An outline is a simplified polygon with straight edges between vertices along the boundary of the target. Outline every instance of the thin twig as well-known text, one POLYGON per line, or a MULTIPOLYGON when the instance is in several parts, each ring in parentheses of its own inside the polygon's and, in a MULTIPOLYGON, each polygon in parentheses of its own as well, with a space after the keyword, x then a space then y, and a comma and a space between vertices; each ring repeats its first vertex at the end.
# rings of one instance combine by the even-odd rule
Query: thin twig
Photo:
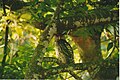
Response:
MULTIPOLYGON (((7 54, 7 50, 8 40, 8 34, 9 28, 7 23, 6 29, 5 36, 5 43, 4 50, 4 54, 2 62, 2 67, 0 75, 1 79, 4 71, 4 70, 6 58, 7 54)), ((6 16, 7 14, 6 15, 5 4, 5 0, 2 0, 3 6, 3 15, 6 16)), ((7 21, 8 24, 10 22, 7 21)))

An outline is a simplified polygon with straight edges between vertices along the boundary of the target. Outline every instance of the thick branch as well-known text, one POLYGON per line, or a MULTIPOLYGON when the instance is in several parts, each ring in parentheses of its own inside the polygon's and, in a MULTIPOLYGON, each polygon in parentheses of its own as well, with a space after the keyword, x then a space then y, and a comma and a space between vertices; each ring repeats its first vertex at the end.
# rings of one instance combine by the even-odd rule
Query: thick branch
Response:
POLYGON ((60 66, 49 68, 51 69, 47 69, 43 70, 45 71, 45 76, 48 76, 58 74, 63 72, 67 72, 77 70, 86 70, 94 64, 95 66, 94 62, 93 64, 89 63, 78 63, 74 64, 65 64, 60 66))
MULTIPOLYGON (((69 64, 59 65, 61 66, 54 67, 47 69, 42 70, 44 71, 44 75, 46 76, 55 75, 60 73, 72 71, 77 70, 87 70, 92 68, 95 68, 99 66, 102 67, 106 66, 110 67, 108 66, 113 66, 118 65, 118 64, 117 60, 108 60, 110 61, 106 60, 101 61, 91 62, 83 63, 69 64), (110 63, 111 63, 111 64, 110 65, 110 63), (94 64, 94 67, 93 66, 94 64)), ((41 72, 40 73, 41 75, 41 72)))
MULTIPOLYGON (((68 22, 70 21, 66 20, 66 24, 67 22, 69 23, 65 25, 69 28, 67 29, 74 28, 78 27, 76 28, 81 27, 79 28, 87 26, 96 25, 107 24, 113 22, 117 22, 119 20, 119 16, 118 13, 120 12, 116 11, 112 11, 100 10, 102 11, 98 10, 94 10, 87 12, 85 16, 81 15, 81 13, 79 14, 77 14, 70 17, 74 19, 73 24, 74 25, 70 27, 68 24, 70 23, 68 22)), ((63 19, 68 18, 66 17, 62 17, 64 18, 60 18, 63 19)))
POLYGON ((99 10, 97 9, 85 12, 84 11, 84 16, 82 12, 81 14, 80 12, 76 14, 71 16, 63 17, 60 18, 61 22, 62 23, 58 23, 60 24, 56 26, 58 26, 58 30, 62 32, 66 31, 65 30, 69 31, 68 30, 77 28, 81 28, 86 26, 87 27, 91 26, 95 25, 93 26, 98 25, 102 25, 116 22, 120 19, 119 18, 118 12, 119 14, 118 10, 112 11, 107 10, 107 8, 103 10, 99 10), (74 20, 69 20, 72 19, 74 20))
MULTIPOLYGON (((43 62, 54 62, 58 64, 59 65, 61 65, 62 62, 56 58, 52 57, 44 57, 43 60, 43 62)), ((71 71, 67 71, 76 79, 80 79, 80 77, 76 74, 72 71, 74 70, 69 70, 71 71)))

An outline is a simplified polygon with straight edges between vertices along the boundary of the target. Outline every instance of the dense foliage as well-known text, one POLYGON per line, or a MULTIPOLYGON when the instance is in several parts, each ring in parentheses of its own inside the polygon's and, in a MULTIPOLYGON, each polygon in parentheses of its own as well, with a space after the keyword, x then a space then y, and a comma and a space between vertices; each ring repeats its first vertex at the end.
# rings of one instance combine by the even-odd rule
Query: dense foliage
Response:
MULTIPOLYGON (((53 16, 57 16, 55 21, 55 23, 60 26, 57 26, 59 30, 57 36, 64 36, 66 40, 72 47, 74 54, 74 62, 77 63, 81 63, 82 61, 81 57, 80 56, 78 48, 75 43, 69 35, 72 31, 76 30, 75 31, 72 35, 83 36, 85 40, 87 36, 88 38, 88 34, 91 35, 98 33, 101 32, 100 38, 101 44, 101 51, 103 58, 103 60, 97 60, 102 62, 104 59, 103 65, 99 64, 102 70, 94 72, 95 74, 99 72, 101 77, 103 76, 107 78, 104 79, 109 79, 115 76, 114 80, 118 75, 118 65, 119 39, 119 29, 118 20, 111 19, 114 21, 98 22, 99 23, 93 25, 94 21, 92 22, 86 22, 86 14, 88 19, 91 21, 96 19, 97 18, 99 19, 109 17, 107 16, 113 17, 110 15, 115 15, 109 12, 112 11, 117 11, 118 9, 118 4, 119 4, 118 0, 65 0, 60 7, 61 7, 59 11, 55 13, 59 0, 9 0, 5 0, 6 7, 6 11, 7 15, 5 16, 3 15, 4 13, 2 6, 0 8, 0 63, 0 76, 1 78, 10 79, 22 79, 24 78, 30 62, 31 58, 32 58, 36 48, 39 43, 40 36, 48 26, 53 18, 53 16), (5 38, 6 26, 10 27, 9 28, 8 37, 7 54, 4 67, 2 67, 3 63, 5 46, 5 38), (81 22, 90 23, 89 27, 91 27, 87 30, 80 28, 81 26, 78 26, 77 27, 73 25, 75 23, 72 23, 79 20, 82 19, 81 22), (109 75, 113 74, 114 72, 114 75, 109 78, 108 77, 109 75), (102 28, 102 30, 100 26, 104 26, 102 28), (109 70, 112 73, 108 73, 109 70), (94 30, 92 29, 95 28, 94 30)), ((57 58, 56 56, 55 47, 55 38, 53 38, 50 42, 45 53, 44 57, 48 57, 57 58)), ((73 75, 69 75, 67 71, 63 71, 63 72, 52 75, 53 74, 45 76, 45 78, 52 79, 74 79, 73 75)), ((43 70, 50 70, 54 67, 58 66, 55 61, 48 62, 50 61, 44 61, 43 59, 42 66, 43 70)), ((87 78, 90 79, 88 74, 86 70, 77 70, 74 72, 83 79, 86 80, 87 78)), ((80 45, 87 46, 89 42, 86 44, 82 44, 80 45)), ((79 25, 80 24, 76 22, 77 25, 79 25)), ((87 26, 83 24, 83 26, 82 27, 87 26)), ((0 0, 2 5, 2 0, 0 0)))

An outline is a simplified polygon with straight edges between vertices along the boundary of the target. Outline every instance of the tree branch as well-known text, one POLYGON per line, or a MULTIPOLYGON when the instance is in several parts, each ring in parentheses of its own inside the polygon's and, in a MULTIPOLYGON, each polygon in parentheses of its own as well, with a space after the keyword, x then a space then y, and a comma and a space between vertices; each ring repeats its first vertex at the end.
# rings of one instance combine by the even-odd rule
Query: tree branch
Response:
POLYGON ((44 57, 43 60, 43 62, 54 62, 58 64, 61 64, 61 61, 56 58, 52 57, 44 57))
MULTIPOLYGON (((86 70, 92 66, 93 65, 98 65, 100 63, 96 64, 96 62, 92 63, 90 62, 88 63, 82 63, 70 64, 66 64, 55 67, 53 67, 49 69, 44 69, 44 75, 46 76, 55 75, 60 73, 72 71, 77 70, 86 70)), ((41 75, 41 72, 40 73, 41 75)))
POLYGON ((28 70, 26 72, 25 78, 32 79, 30 78, 34 78, 34 74, 37 74, 35 73, 36 69, 36 68, 38 64, 37 63, 39 58, 39 62, 42 63, 43 58, 44 54, 45 53, 49 43, 52 38, 57 32, 57 28, 55 22, 54 24, 57 14, 58 16, 57 12, 59 12, 60 8, 59 10, 60 7, 58 6, 62 5, 63 0, 59 0, 59 2, 53 17, 51 21, 48 25, 44 31, 40 36, 40 40, 39 43, 36 48, 32 58, 29 65, 28 70))
POLYGON ((85 27, 89 26, 88 27, 92 25, 92 26, 95 25, 99 25, 103 24, 101 25, 105 24, 117 22, 119 19, 119 17, 118 12, 119 14, 118 10, 113 11, 101 10, 102 11, 95 9, 97 10, 94 10, 86 12, 86 15, 85 16, 81 15, 81 13, 76 14, 71 16, 69 16, 69 18, 67 17, 63 17, 59 19, 63 20, 67 20, 63 22, 65 23, 63 24, 65 24, 67 28, 65 29, 70 29, 81 28, 87 26, 85 27), (73 24, 73 26, 69 26, 69 20, 68 19, 71 18, 69 19, 73 18, 74 19, 73 24), (106 14, 108 15, 105 15, 106 14))
POLYGON ((73 71, 78 70, 83 70, 81 71, 87 70, 93 68, 93 64, 95 69, 96 67, 100 66, 99 67, 109 66, 112 65, 110 66, 116 65, 119 63, 115 60, 116 61, 112 60, 107 61, 109 60, 103 60, 101 61, 92 62, 82 63, 69 64, 59 65, 61 66, 52 67, 48 69, 43 69, 42 71, 44 72, 40 72, 38 73, 39 75, 44 74, 44 75, 46 78, 52 75, 55 75, 60 73, 73 71), (109 64, 110 63, 112 64, 109 64))
MULTIPOLYGON (((58 64, 59 66, 62 62, 56 58, 52 57, 44 57, 43 60, 43 62, 54 62, 58 64)), ((70 74, 76 79, 80 79, 80 77, 76 74, 72 71, 74 70, 70 70, 69 72, 68 70, 69 74, 70 74)))
MULTIPOLYGON (((8 24, 6 25, 5 34, 5 40, 4 51, 4 55, 2 61, 2 69, 0 75, 1 78, 4 72, 4 70, 6 58, 8 54, 7 50, 8 52, 7 47, 8 49, 7 45, 8 47, 8 39, 9 27, 8 26, 10 22, 9 20, 5 22, 8 24)), ((5 2, 6 1, 2 0, 3 6, 3 15, 6 16, 7 15, 5 6, 5 2)))

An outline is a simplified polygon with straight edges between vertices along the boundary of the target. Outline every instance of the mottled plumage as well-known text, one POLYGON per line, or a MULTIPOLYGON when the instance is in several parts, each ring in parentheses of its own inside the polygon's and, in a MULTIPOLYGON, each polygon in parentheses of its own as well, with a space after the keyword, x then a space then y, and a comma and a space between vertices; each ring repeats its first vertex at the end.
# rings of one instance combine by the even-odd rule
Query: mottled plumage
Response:
POLYGON ((56 53, 59 60, 63 63, 68 63, 66 64, 74 63, 74 57, 72 48, 68 42, 66 40, 62 39, 58 39, 57 41, 56 39, 56 53))

